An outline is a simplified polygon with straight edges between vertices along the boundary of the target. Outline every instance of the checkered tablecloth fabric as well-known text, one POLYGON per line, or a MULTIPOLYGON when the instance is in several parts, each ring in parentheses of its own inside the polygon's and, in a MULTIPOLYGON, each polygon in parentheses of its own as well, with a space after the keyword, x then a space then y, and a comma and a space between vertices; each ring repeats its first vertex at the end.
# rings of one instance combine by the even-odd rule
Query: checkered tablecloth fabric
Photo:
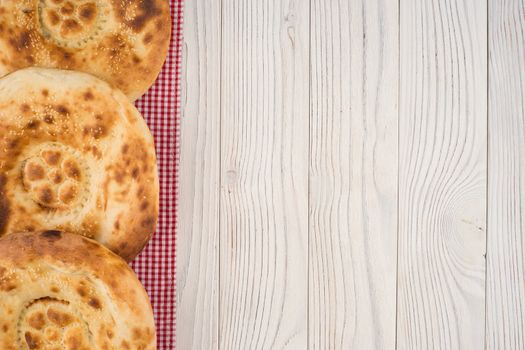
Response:
POLYGON ((175 348, 175 242, 177 178, 178 148, 178 128, 180 97, 180 74, 183 10, 183 0, 171 0, 172 20, 172 41, 166 63, 156 83, 146 95, 137 102, 137 106, 147 120, 155 138, 159 169, 161 191, 160 196, 160 212, 158 229, 153 239, 143 252, 133 263, 133 267, 146 288, 151 299, 157 324, 158 350, 171 350, 175 348))

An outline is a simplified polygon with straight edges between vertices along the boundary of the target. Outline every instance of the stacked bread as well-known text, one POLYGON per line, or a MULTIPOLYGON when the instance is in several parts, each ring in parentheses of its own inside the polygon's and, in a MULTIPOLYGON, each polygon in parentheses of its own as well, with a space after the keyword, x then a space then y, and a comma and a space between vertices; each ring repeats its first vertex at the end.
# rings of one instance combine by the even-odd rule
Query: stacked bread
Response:
POLYGON ((156 349, 155 328, 151 306, 146 292, 127 263, 137 256, 152 237, 156 227, 159 204, 159 184, 153 138, 143 118, 132 103, 152 85, 161 69, 167 53, 171 32, 168 0, 0 0, 0 349, 156 349))

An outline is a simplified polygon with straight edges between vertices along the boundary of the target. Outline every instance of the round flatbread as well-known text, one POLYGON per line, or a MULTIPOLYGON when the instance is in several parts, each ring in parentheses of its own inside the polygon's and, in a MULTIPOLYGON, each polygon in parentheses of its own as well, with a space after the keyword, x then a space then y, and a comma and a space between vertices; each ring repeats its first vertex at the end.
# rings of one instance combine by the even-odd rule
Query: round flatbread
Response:
POLYGON ((29 68, 11 74, 0 80, 0 236, 13 232, 47 229, 57 229, 83 235, 98 241, 129 261, 141 251, 153 234, 157 222, 159 187, 153 138, 142 116, 123 94, 106 83, 88 74, 53 69, 29 68))
POLYGON ((145 291, 135 274, 123 260, 96 242, 80 236, 56 231, 46 231, 35 233, 22 233, 3 237, 0 241, 0 348, 4 350, 65 349, 89 350, 98 349, 156 349, 156 337, 152 309, 145 291))
POLYGON ((0 5, 0 77, 16 70, 32 66, 83 71, 99 77, 120 89, 132 100, 137 99, 152 85, 161 69, 168 51, 171 29, 170 10, 168 0, 1 0, 0 5))

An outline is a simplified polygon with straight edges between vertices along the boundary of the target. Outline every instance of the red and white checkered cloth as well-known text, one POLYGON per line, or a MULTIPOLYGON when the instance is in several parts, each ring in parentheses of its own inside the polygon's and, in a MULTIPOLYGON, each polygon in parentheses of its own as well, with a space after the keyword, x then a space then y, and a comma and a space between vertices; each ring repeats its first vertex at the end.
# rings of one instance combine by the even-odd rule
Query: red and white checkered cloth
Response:
POLYGON ((153 239, 140 256, 134 261, 132 265, 148 292, 153 306, 157 328, 158 350, 171 350, 175 348, 175 243, 177 178, 179 117, 180 97, 180 73, 183 13, 183 0, 171 0, 172 20, 172 40, 167 61, 156 83, 148 93, 137 102, 137 106, 146 119, 155 137, 160 179, 160 212, 158 229, 153 239))

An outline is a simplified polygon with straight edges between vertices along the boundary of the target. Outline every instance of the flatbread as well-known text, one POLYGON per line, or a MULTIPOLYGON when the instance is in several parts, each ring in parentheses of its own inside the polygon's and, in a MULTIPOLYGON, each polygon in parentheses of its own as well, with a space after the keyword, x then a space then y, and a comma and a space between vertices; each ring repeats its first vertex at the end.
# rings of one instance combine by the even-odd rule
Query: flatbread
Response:
POLYGON ((141 115, 123 94, 97 78, 83 73, 53 69, 29 68, 11 74, 0 80, 0 236, 14 232, 48 229, 57 229, 90 237, 102 243, 128 261, 134 258, 151 238, 157 223, 159 186, 153 137, 141 115))
POLYGON ((151 350, 156 349, 156 335, 152 309, 145 291, 134 273, 123 260, 96 242, 80 236, 56 231, 22 233, 3 237, 0 241, 0 349, 5 350, 35 350, 70 349, 83 350, 106 349, 110 350, 137 349, 151 350))
POLYGON ((16 70, 32 66, 73 70, 87 72, 100 78, 120 89, 132 100, 137 99, 153 84, 162 67, 166 57, 170 40, 171 26, 169 2, 165 0, 0 0, 0 77, 16 70))

